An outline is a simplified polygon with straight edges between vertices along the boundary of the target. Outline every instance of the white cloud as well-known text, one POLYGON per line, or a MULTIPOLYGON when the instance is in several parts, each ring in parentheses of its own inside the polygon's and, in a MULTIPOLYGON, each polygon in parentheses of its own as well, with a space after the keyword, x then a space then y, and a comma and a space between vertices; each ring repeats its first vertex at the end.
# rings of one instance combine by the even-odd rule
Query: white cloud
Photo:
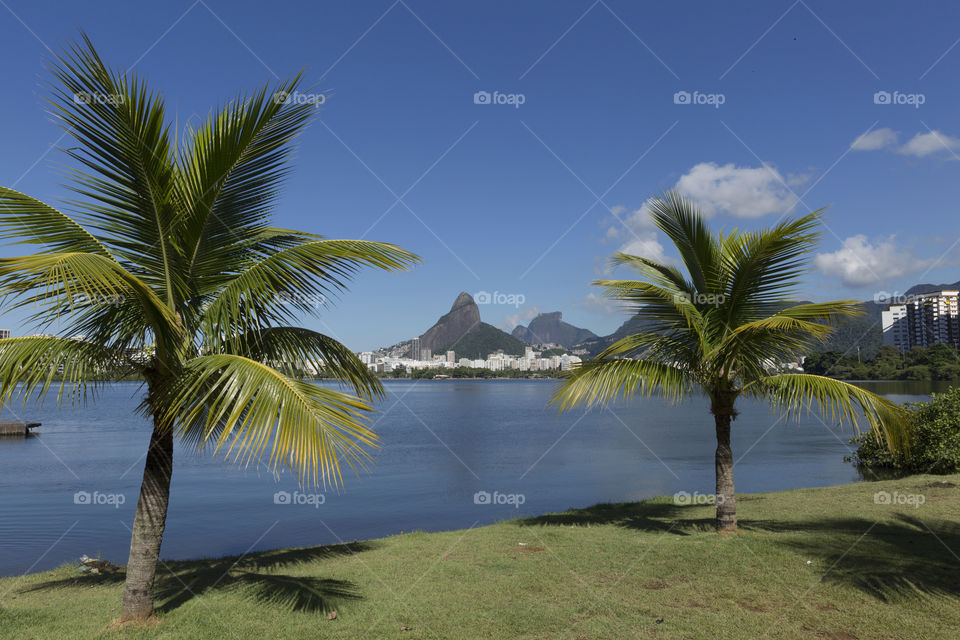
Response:
MULTIPOLYGON (((704 162, 694 166, 678 180, 674 188, 694 202, 706 217, 724 211, 737 217, 752 218, 774 213, 786 213, 795 206, 797 199, 790 187, 804 183, 809 178, 799 175, 783 175, 769 164, 758 167, 737 167, 732 162, 722 166, 712 162, 704 162)), ((663 263, 677 265, 679 261, 666 255, 664 246, 650 215, 650 200, 646 200, 640 208, 632 211, 620 205, 611 208, 612 219, 606 221, 610 225, 604 232, 603 242, 619 242, 619 252, 640 256, 663 263)), ((603 272, 609 274, 611 270, 608 266, 603 272)))
POLYGON ((525 306, 516 313, 505 316, 500 328, 511 332, 517 325, 526 324, 541 313, 539 307, 533 306, 534 307, 525 306))
POLYGON ((884 149, 895 150, 900 154, 918 157, 924 157, 936 153, 960 151, 960 138, 952 137, 937 130, 933 130, 916 134, 902 146, 898 146, 898 133, 888 128, 881 128, 859 136, 850 145, 853 150, 867 151, 884 149))
POLYGON ((919 157, 923 157, 936 152, 947 151, 952 151, 960 148, 960 139, 952 137, 935 130, 925 133, 918 133, 898 150, 900 153, 919 157))
POLYGON ((769 164, 758 167, 737 167, 732 162, 722 166, 712 162, 704 162, 696 165, 678 180, 674 188, 695 202, 707 217, 722 211, 738 217, 753 218, 775 213, 785 213, 793 209, 797 202, 797 198, 789 187, 806 181, 804 176, 784 176, 769 164))
POLYGON ((861 286, 881 283, 894 278, 918 271, 928 266, 932 261, 920 259, 907 250, 898 248, 894 242, 894 236, 872 244, 865 235, 859 234, 845 239, 842 248, 832 253, 822 253, 816 256, 814 264, 824 274, 840 278, 843 284, 850 286, 861 286))
POLYGON ((613 315, 623 310, 620 303, 605 296, 592 293, 588 293, 577 305, 587 310, 605 315, 613 315))
POLYGON ((664 247, 659 241, 656 228, 650 216, 648 205, 649 200, 638 209, 631 212, 622 206, 615 206, 611 208, 611 213, 618 222, 614 222, 606 231, 606 239, 619 241, 620 245, 617 251, 643 257, 660 262, 670 262, 670 258, 665 255, 664 247))
POLYGON ((880 128, 858 136, 850 145, 851 149, 863 151, 876 150, 894 146, 898 143, 898 133, 889 128, 880 128))

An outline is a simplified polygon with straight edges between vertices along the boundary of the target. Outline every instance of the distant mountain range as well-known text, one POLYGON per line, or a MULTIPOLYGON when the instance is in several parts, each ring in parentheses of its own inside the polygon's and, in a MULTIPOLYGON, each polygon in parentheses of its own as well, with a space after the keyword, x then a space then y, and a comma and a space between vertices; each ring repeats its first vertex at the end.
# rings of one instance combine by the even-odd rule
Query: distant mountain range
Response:
MULTIPOLYGON (((527 345, 556 344, 573 351, 583 351, 587 357, 594 357, 614 342, 628 335, 648 331, 651 323, 641 315, 632 315, 614 332, 606 336, 599 336, 587 329, 580 328, 563 321, 560 311, 539 314, 527 326, 519 325, 509 334, 481 320, 478 306, 470 294, 462 291, 455 300, 449 312, 444 315, 420 337, 420 349, 430 349, 435 355, 451 350, 456 351, 457 357, 482 358, 499 350, 511 355, 521 355, 527 345)), ((887 303, 870 300, 862 302, 865 315, 842 321, 831 337, 818 351, 836 350, 852 354, 858 351, 864 360, 872 358, 879 350, 882 343, 881 314, 887 303)), ((948 289, 960 289, 960 282, 949 284, 916 284, 900 295, 908 296, 948 289)), ((406 350, 408 356, 418 358, 419 354, 410 353, 412 340, 393 347, 406 350)))

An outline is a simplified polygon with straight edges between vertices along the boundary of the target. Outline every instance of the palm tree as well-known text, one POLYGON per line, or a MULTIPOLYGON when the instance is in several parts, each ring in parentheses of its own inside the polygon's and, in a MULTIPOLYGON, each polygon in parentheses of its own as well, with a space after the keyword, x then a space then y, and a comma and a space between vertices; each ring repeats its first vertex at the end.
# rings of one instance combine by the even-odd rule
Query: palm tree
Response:
POLYGON ((674 243, 685 271, 650 259, 621 253, 612 256, 613 265, 631 267, 641 275, 639 280, 596 280, 608 296, 632 306, 648 324, 648 331, 623 337, 590 361, 568 373, 552 401, 563 410, 576 406, 597 406, 638 393, 658 395, 677 402, 698 390, 709 399, 716 430, 716 530, 735 531, 737 527, 732 452, 730 444, 731 423, 737 417, 736 402, 740 396, 761 398, 791 415, 812 406, 841 422, 848 420, 856 427, 862 413, 877 437, 894 450, 905 450, 908 443, 907 412, 900 406, 846 382, 809 374, 776 372, 777 364, 794 360, 816 342, 826 339, 839 319, 861 314, 859 303, 851 300, 795 305, 797 285, 820 235, 817 230, 822 210, 754 232, 711 233, 694 204, 672 191, 649 202, 653 222, 674 243))
POLYGON ((331 238, 270 226, 270 214, 290 165, 294 140, 316 112, 311 104, 283 98, 297 90, 300 77, 228 102, 177 143, 165 118, 164 101, 138 77, 107 68, 86 37, 55 60, 52 112, 79 145, 65 152, 79 165, 67 173, 76 198, 66 203, 72 216, 12 189, 0 188, 0 238, 39 247, 37 254, 0 259, 0 295, 15 308, 29 308, 33 324, 62 327, 61 336, 0 339, 0 401, 43 399, 53 386, 59 405, 80 401, 103 380, 132 373, 142 375, 147 390, 139 409, 153 422, 133 528, 122 608, 124 620, 152 615, 154 580, 168 506, 174 438, 198 449, 224 453, 243 463, 259 463, 268 451, 271 468, 287 467, 306 485, 340 486, 342 462, 355 470, 363 468, 378 441, 365 416, 384 389, 348 348, 333 338, 290 323, 325 306, 362 267, 403 271, 419 258, 391 244, 331 238), (300 373, 322 367, 349 389, 349 393, 307 383, 300 373))

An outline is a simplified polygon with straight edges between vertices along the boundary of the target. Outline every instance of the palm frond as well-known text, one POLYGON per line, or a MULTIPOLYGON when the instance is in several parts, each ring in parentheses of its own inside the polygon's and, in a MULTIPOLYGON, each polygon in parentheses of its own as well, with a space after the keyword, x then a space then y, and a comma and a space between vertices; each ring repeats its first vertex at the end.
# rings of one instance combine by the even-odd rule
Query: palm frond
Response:
POLYGON ((275 252, 251 266, 235 277, 219 291, 204 312, 204 324, 207 334, 213 337, 236 335, 236 327, 246 331, 257 330, 273 325, 283 325, 302 314, 315 314, 346 288, 346 283, 361 267, 372 267, 390 271, 405 270, 420 261, 418 257, 391 244, 367 241, 325 239, 309 241, 275 252))
POLYGON ((200 277, 222 277, 224 264, 234 264, 240 251, 246 248, 266 227, 269 213, 277 198, 294 150, 292 143, 317 111, 311 104, 277 99, 296 92, 299 85, 299 76, 271 91, 268 84, 248 98, 238 98, 207 119, 191 136, 188 149, 181 153, 178 166, 181 179, 181 206, 184 213, 176 231, 186 252, 188 273, 200 277))
POLYGON ((60 83, 53 88, 52 110, 65 130, 78 141, 79 146, 64 151, 84 168, 70 170, 71 184, 67 186, 83 198, 70 203, 85 214, 100 229, 102 241, 110 247, 113 254, 138 266, 144 279, 172 306, 175 299, 183 294, 182 267, 170 233, 177 217, 176 185, 171 138, 162 98, 148 89, 145 83, 134 74, 124 74, 108 69, 85 35, 82 44, 71 46, 52 63, 52 73, 60 83))
POLYGON ((50 252, 76 252, 93 253, 112 257, 107 248, 92 234, 77 222, 65 214, 42 202, 12 189, 0 186, 0 240, 10 240, 14 244, 42 244, 50 252))
POLYGON ((355 470, 364 468, 371 459, 365 447, 377 447, 377 435, 365 426, 365 414, 371 407, 359 398, 312 384, 293 379, 266 365, 238 355, 218 354, 200 356, 186 363, 182 373, 163 395, 162 417, 184 440, 196 442, 201 449, 212 445, 215 453, 222 451, 241 463, 260 462, 266 450, 270 448, 269 465, 275 469, 284 465, 299 477, 301 484, 307 484, 339 487, 342 483, 341 460, 355 470))
POLYGON ((105 300, 125 300, 134 302, 141 321, 154 332, 156 339, 176 343, 180 336, 180 326, 174 312, 159 299, 150 287, 128 272, 118 262, 99 254, 71 252, 67 253, 46 253, 0 259, 0 299, 12 302, 11 308, 33 308, 38 309, 31 320, 46 324, 105 300))
POLYGON ((58 406, 72 406, 86 399, 105 380, 131 373, 135 368, 121 351, 90 342, 74 339, 45 336, 0 339, 0 405, 6 405, 17 398, 25 404, 31 399, 42 404, 52 386, 58 388, 56 397, 58 406))
POLYGON ((744 392, 768 399, 775 408, 786 411, 789 416, 796 417, 803 408, 809 410, 815 406, 827 420, 839 423, 850 422, 855 431, 859 433, 859 420, 865 418, 874 434, 884 442, 893 451, 908 451, 910 442, 910 414, 905 408, 879 396, 847 382, 811 374, 790 373, 765 377, 745 387, 744 392))
POLYGON ((564 374, 564 378, 550 403, 558 406, 561 411, 577 406, 603 406, 613 401, 627 398, 636 394, 650 395, 655 393, 670 400, 676 401, 687 395, 695 383, 691 372, 670 364, 636 359, 612 359, 600 361, 588 361, 564 374))
POLYGON ((310 370, 317 371, 324 370, 336 380, 352 387, 357 396, 365 400, 381 399, 386 396, 379 380, 359 358, 342 343, 322 333, 299 327, 270 327, 262 330, 249 332, 225 344, 228 353, 233 353, 267 364, 294 375, 303 376, 310 370))
POLYGON ((821 209, 796 219, 784 220, 771 229, 764 229, 747 233, 740 233, 725 258, 730 279, 725 292, 725 322, 730 327, 775 313, 795 294, 799 278, 807 269, 809 259, 819 237, 818 226, 825 210, 821 209))

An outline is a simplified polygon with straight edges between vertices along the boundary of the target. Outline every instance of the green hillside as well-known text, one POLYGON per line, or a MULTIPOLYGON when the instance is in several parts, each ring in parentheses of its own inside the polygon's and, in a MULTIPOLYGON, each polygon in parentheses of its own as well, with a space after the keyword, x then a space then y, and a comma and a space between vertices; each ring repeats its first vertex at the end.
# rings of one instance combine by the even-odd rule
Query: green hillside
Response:
POLYGON ((482 323, 474 329, 460 338, 454 343, 436 351, 436 353, 442 353, 449 350, 455 351, 458 358, 464 357, 473 359, 484 358, 489 354, 501 349, 506 353, 512 355, 523 355, 525 346, 523 342, 487 323, 482 323))

